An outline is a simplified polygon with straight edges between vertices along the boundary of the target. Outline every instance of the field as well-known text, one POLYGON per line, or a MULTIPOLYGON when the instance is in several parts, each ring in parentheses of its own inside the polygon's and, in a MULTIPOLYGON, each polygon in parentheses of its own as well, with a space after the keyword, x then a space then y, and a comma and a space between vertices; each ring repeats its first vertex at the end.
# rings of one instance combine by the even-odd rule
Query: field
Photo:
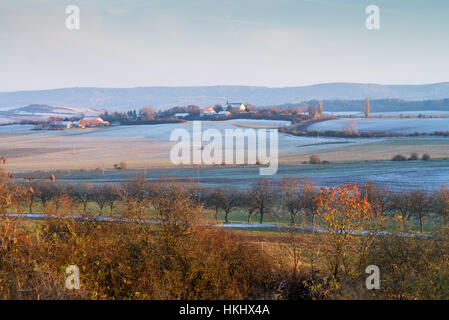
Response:
POLYGON ((449 118, 368 118, 363 118, 351 119, 345 118, 347 119, 335 119, 314 124, 309 127, 309 130, 318 130, 322 131, 329 130, 342 130, 345 128, 351 127, 361 132, 381 132, 400 133, 411 134, 416 132, 423 133, 432 133, 438 131, 445 131, 449 126, 449 118))
MULTIPOLYGON (((260 172, 256 166, 203 166, 173 166, 169 159, 170 148, 175 143, 169 141, 170 133, 176 128, 185 128, 191 130, 191 123, 181 124, 126 126, 80 130, 76 129, 61 131, 35 131, 31 125, 16 125, 0 126, 0 156, 8 157, 8 164, 3 166, 5 170, 14 173, 14 177, 18 179, 31 175, 45 179, 53 172, 59 180, 71 182, 117 182, 137 176, 143 176, 154 179, 162 175, 174 175, 181 179, 199 179, 202 184, 213 186, 229 183, 237 187, 250 185, 260 172), (114 163, 127 162, 128 170, 114 170, 114 163)), ((362 184, 370 179, 380 186, 387 186, 394 190, 414 188, 422 188, 430 190, 449 182, 449 139, 442 137, 358 138, 301 137, 279 134, 279 170, 273 178, 277 180, 284 176, 295 176, 311 180, 322 186, 352 183, 362 184), (390 162, 391 158, 399 153, 408 156, 413 152, 431 155, 432 161, 390 162), (313 153, 330 163, 317 165, 305 164, 313 153)), ((269 128, 288 124, 287 122, 258 120, 235 120, 219 122, 203 122, 202 129, 215 128, 220 130, 240 128, 269 128)), ((369 123, 396 123, 404 120, 423 121, 436 120, 440 123, 446 123, 447 119, 358 119, 356 120, 333 120, 316 123, 311 126, 332 126, 349 121, 369 120, 369 123)), ((436 126, 435 130, 445 129, 436 126)))

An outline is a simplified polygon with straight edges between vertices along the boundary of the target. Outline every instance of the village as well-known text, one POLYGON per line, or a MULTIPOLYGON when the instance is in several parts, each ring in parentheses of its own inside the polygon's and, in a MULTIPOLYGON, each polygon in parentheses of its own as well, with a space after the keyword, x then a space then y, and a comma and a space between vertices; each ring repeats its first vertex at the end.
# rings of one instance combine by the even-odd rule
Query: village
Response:
POLYGON ((125 125, 139 125, 173 123, 179 123, 196 120, 219 121, 235 119, 247 119, 286 120, 295 123, 307 120, 321 118, 323 114, 321 101, 315 107, 304 103, 302 108, 256 107, 250 104, 231 102, 227 102, 224 106, 219 104, 212 106, 200 107, 195 105, 181 106, 176 106, 166 110, 155 111, 152 107, 143 107, 139 111, 133 110, 126 112, 105 112, 97 116, 64 118, 60 117, 50 117, 48 120, 35 123, 35 130, 54 130, 79 129, 125 125))
POLYGON ((108 126, 111 124, 107 121, 105 121, 100 117, 84 117, 79 120, 63 120, 56 118, 50 118, 48 122, 36 124, 35 130, 61 130, 73 128, 79 128, 84 129, 90 127, 95 127, 108 126))

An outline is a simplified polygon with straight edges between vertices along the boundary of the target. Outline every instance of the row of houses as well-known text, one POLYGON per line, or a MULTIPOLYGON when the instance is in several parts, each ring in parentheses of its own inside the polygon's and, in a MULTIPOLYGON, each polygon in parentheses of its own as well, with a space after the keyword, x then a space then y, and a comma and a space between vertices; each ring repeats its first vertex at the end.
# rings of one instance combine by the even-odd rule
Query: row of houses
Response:
MULTIPOLYGON (((206 107, 200 111, 200 117, 208 117, 212 116, 227 117, 231 115, 231 112, 227 110, 237 109, 240 112, 244 112, 246 111, 246 107, 247 106, 242 103, 227 103, 226 106, 226 110, 224 110, 217 112, 211 107, 206 107)), ((191 113, 176 113, 174 116, 177 118, 184 118, 188 117, 191 113)))
POLYGON ((100 126, 108 126, 111 124, 107 121, 105 121, 100 117, 86 117, 78 121, 58 121, 50 122, 49 125, 52 129, 56 129, 77 128, 97 127, 100 126))

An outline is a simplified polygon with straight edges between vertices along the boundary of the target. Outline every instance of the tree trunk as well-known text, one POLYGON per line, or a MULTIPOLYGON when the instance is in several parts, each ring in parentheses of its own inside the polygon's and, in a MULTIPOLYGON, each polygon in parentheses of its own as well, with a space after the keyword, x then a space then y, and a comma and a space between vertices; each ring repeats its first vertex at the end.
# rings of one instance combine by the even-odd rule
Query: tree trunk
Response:
POLYGON ((333 274, 335 279, 338 280, 339 265, 337 261, 334 268, 334 274, 333 274))
POLYGON ((230 222, 228 220, 228 216, 229 212, 225 212, 225 223, 226 223, 230 222))
POLYGON ((423 233, 423 215, 420 215, 420 232, 423 233))
POLYGON ((248 223, 251 223, 252 213, 249 213, 248 216, 248 223))
POLYGON ((260 211, 260 221, 261 225, 263 222, 263 218, 264 212, 262 211, 260 211))

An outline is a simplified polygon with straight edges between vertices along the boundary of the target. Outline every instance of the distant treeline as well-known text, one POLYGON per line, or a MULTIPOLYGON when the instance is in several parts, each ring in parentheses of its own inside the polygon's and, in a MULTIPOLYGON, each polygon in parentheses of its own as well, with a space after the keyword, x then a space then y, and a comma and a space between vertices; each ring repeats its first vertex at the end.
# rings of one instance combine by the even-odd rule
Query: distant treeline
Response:
POLYGON ((298 130, 293 127, 284 127, 279 129, 279 132, 285 133, 297 136, 324 137, 333 137, 356 138, 369 138, 392 137, 406 137, 429 136, 442 136, 446 137, 449 136, 449 131, 437 131, 429 133, 416 131, 412 133, 396 132, 380 131, 376 131, 360 132, 356 130, 298 130))
MULTIPOLYGON (((398 99, 382 99, 370 100, 370 112, 391 112, 414 111, 422 111, 426 110, 439 111, 449 111, 449 98, 446 99, 434 100, 410 101, 398 99)), ((322 100, 323 108, 324 112, 358 111, 363 112, 364 108, 364 100, 322 100)), ((300 103, 278 105, 277 108, 301 107, 304 105, 304 101, 300 103)), ((318 100, 310 100, 305 102, 306 104, 313 105, 317 105, 318 100)))

